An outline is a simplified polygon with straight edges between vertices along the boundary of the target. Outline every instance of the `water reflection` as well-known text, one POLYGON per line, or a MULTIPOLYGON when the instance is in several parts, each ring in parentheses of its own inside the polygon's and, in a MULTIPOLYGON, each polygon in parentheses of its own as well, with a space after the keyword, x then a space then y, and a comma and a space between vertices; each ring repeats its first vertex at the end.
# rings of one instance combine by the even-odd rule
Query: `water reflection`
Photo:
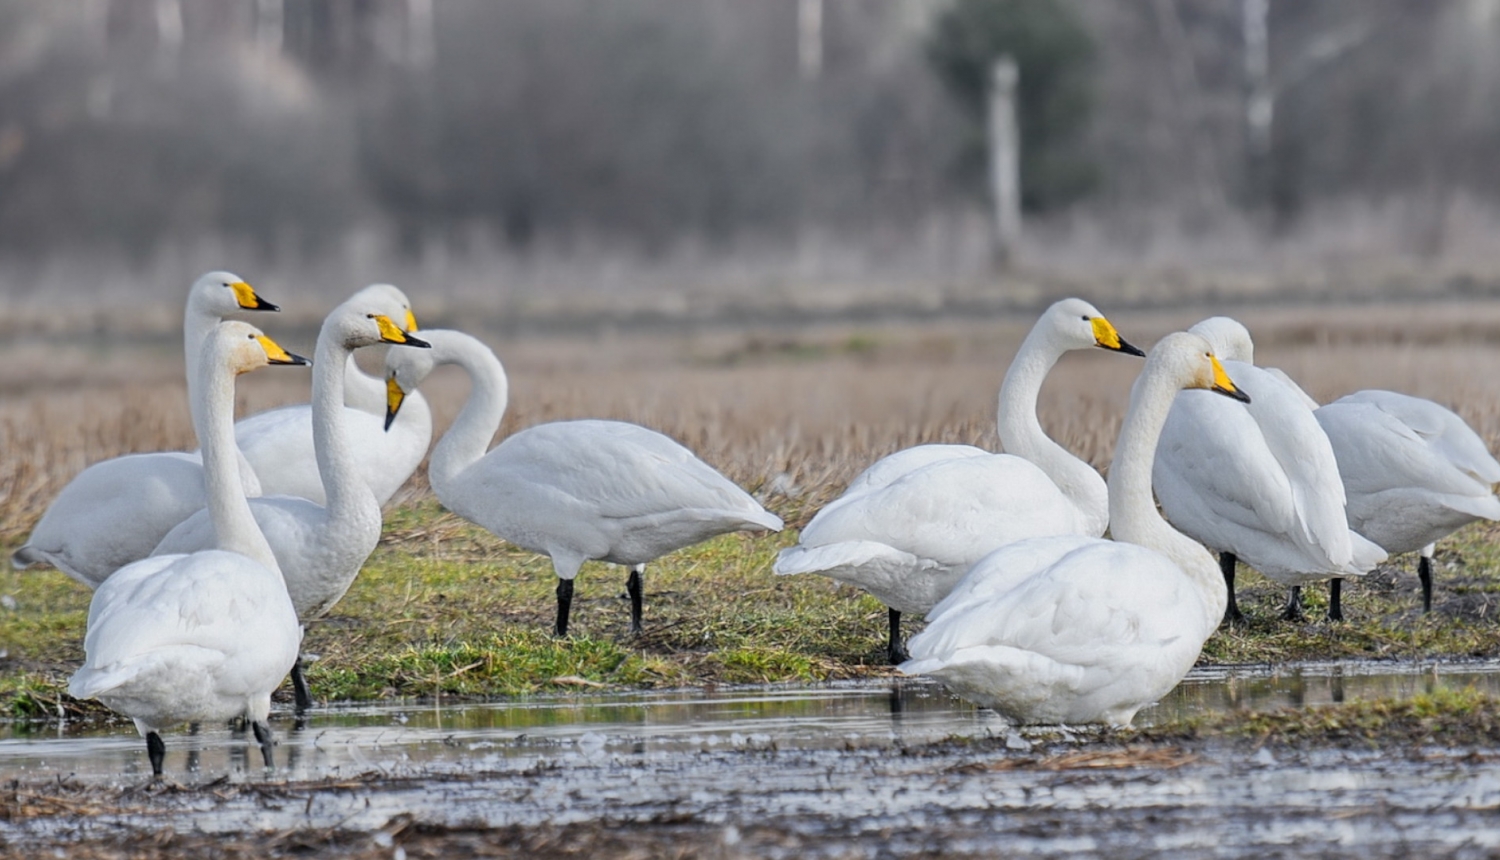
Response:
MULTIPOLYGON (((634 757, 743 749, 839 750, 849 746, 904 746, 950 737, 1007 733, 1005 725, 993 712, 977 709, 921 678, 818 686, 550 696, 462 706, 393 704, 355 705, 318 710, 302 722, 272 717, 279 743, 276 756, 283 777, 310 778, 377 770, 395 775, 420 773, 448 766, 510 768, 566 758, 634 757)), ((1500 663, 1414 664, 1368 663, 1319 663, 1294 665, 1216 668, 1196 671, 1158 705, 1141 711, 1137 723, 1148 724, 1210 711, 1271 709, 1413 695, 1442 688, 1475 687, 1500 696, 1500 663)), ((133 778, 149 774, 142 740, 128 728, 29 731, 27 726, 0 727, 0 775, 74 774, 80 777, 133 778)), ((169 773, 195 769, 205 778, 259 776, 258 756, 250 754, 248 734, 206 725, 198 733, 176 732, 167 735, 169 773)))

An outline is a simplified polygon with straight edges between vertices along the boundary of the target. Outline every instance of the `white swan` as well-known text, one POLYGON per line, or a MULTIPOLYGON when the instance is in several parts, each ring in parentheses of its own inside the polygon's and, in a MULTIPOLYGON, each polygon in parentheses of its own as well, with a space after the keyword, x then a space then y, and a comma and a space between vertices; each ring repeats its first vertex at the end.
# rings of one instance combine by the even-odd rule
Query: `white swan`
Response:
POLYGON ((641 633, 642 598, 641 579, 645 564, 663 555, 723 533, 746 529, 781 530, 782 521, 680 444, 659 433, 634 424, 600 420, 574 420, 537 425, 510 436, 492 450, 486 450, 503 417, 508 397, 508 382, 500 362, 485 344, 459 331, 428 330, 431 351, 392 351, 387 355, 392 416, 400 414, 405 393, 412 390, 439 364, 458 364, 471 378, 472 392, 456 419, 432 451, 428 476, 436 496, 449 510, 521 547, 549 556, 558 577, 556 634, 566 635, 575 578, 585 560, 601 560, 632 567, 626 586, 631 600, 631 632, 641 633))
MULTIPOLYGON (((1276 582, 1292 586, 1333 578, 1364 575, 1387 557, 1381 548, 1351 531, 1345 515, 1345 493, 1333 447, 1300 390, 1266 369, 1253 366, 1253 341, 1244 326, 1231 318, 1213 317, 1189 329, 1208 340, 1237 384, 1255 399, 1246 407, 1203 391, 1180 392, 1160 436, 1152 479, 1163 513, 1175 528, 1220 553, 1221 570, 1229 593, 1225 621, 1242 620, 1234 594, 1235 562, 1242 561, 1276 582)), ((1300 601, 1289 601, 1284 618, 1300 618, 1300 601)), ((1330 619, 1342 619, 1338 604, 1330 603, 1330 619)))
MULTIPOLYGON (((105 578, 128 563, 145 558, 168 531, 207 503, 201 458, 196 453, 162 452, 127 455, 93 464, 74 477, 55 498, 11 560, 16 570, 47 562, 89 588, 97 587, 105 578)), ((197 404, 203 342, 225 315, 245 311, 279 309, 260 297, 239 276, 225 272, 211 272, 200 277, 190 289, 184 315, 184 347, 189 404, 197 404)), ((260 488, 254 473, 235 453, 245 493, 259 496, 260 488)))
POLYGON ((271 695, 295 661, 302 633, 272 552, 250 514, 239 477, 232 433, 234 375, 270 364, 307 364, 306 360, 288 354, 249 324, 229 320, 206 337, 201 358, 204 371, 195 390, 195 423, 204 451, 209 510, 219 536, 213 548, 190 554, 143 559, 118 570, 96 590, 91 603, 85 642, 86 662, 69 680, 69 695, 96 699, 132 718, 145 740, 154 776, 161 776, 165 748, 158 731, 185 722, 222 721, 241 715, 251 724, 267 767, 272 766, 272 735, 266 723, 271 695))
POLYGON ((1108 522, 1108 499, 1104 479, 1091 467, 1046 436, 1036 415, 1037 398, 1047 373, 1066 351, 1096 347, 1140 355, 1093 306, 1077 298, 1054 303, 1032 328, 1007 371, 1000 392, 996 426, 1005 454, 994 454, 966 445, 925 445, 903 450, 880 460, 855 479, 843 495, 823 508, 801 532, 798 545, 781 551, 773 569, 778 574, 817 573, 858 586, 888 606, 888 656, 893 665, 906 659, 899 635, 900 613, 925 613, 944 596, 972 564, 1001 545, 1024 538, 1060 534, 1102 535, 1108 522))
POLYGON ((933 676, 964 697, 995 710, 1016 723, 1103 723, 1127 726, 1141 707, 1157 700, 1182 679, 1221 620, 1227 601, 1215 559, 1200 545, 1171 528, 1158 514, 1151 493, 1151 477, 1158 436, 1180 388, 1208 388, 1245 400, 1217 362, 1206 340, 1186 332, 1165 337, 1151 352, 1134 390, 1109 473, 1110 525, 1114 541, 1073 536, 1031 539, 1005 546, 981 560, 929 616, 929 626, 910 641, 913 658, 900 666, 901 672, 933 676))
MULTIPOLYGON (((426 455, 432 435, 431 411, 422 396, 414 393, 396 422, 385 429, 386 382, 361 371, 351 355, 345 366, 345 426, 358 473, 363 476, 380 504, 384 505, 408 479, 426 455)), ((300 496, 323 506, 327 499, 318 469, 313 441, 311 404, 301 404, 264 411, 236 423, 236 443, 259 477, 263 494, 300 496)), ((392 284, 374 284, 354 294, 362 300, 383 300, 401 306, 403 315, 391 319, 403 322, 408 333, 418 330, 407 296, 392 284)))
POLYGON ((1430 611, 1432 595, 1431 567, 1436 541, 1477 519, 1500 520, 1500 505, 1493 488, 1500 479, 1500 466, 1477 434, 1457 414, 1432 401, 1389 391, 1365 389, 1318 408, 1315 417, 1331 441, 1348 498, 1347 514, 1350 527, 1392 554, 1420 550, 1419 573, 1425 611, 1430 611))
MULTIPOLYGON (((312 398, 314 440, 319 470, 329 498, 326 507, 294 496, 268 496, 252 499, 249 507, 275 555, 296 612, 305 623, 324 614, 343 596, 378 542, 382 524, 381 510, 366 480, 357 472, 346 427, 348 411, 344 406, 344 369, 352 349, 381 342, 424 347, 426 343, 400 329, 388 315, 402 313, 398 305, 378 297, 357 295, 339 306, 326 318, 319 335, 314 360, 312 398)), ((152 555, 192 552, 212 547, 216 543, 214 522, 205 510, 181 522, 159 542, 152 555)), ((306 710, 312 703, 298 663, 291 669, 299 710, 306 710)))

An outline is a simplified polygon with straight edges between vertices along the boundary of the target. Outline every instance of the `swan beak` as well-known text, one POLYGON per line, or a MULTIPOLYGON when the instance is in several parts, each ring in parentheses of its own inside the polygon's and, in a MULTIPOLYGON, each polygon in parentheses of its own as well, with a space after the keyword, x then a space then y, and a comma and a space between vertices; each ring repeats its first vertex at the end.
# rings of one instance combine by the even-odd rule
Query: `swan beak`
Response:
POLYGON ((387 408, 384 429, 388 431, 401 407, 406 395, 396 379, 396 375, 393 371, 388 377, 387 384, 387 408))
POLYGON ((270 364, 291 365, 310 365, 311 361, 304 357, 288 352, 268 337, 260 335, 257 339, 265 351, 270 364))
POLYGON ((408 333, 418 331, 418 324, 413 312, 409 309, 406 310, 405 329, 408 333))
POLYGON ((1210 359, 1212 364, 1214 381, 1210 390, 1230 397, 1245 403, 1251 402, 1249 395, 1234 385, 1216 356, 1211 355, 1210 359))
POLYGON ((1145 352, 1123 340, 1110 322, 1103 317, 1094 317, 1091 321, 1096 341, 1096 346, 1114 351, 1136 356, 1145 356, 1145 352))
POLYGON ((248 283, 240 281, 229 285, 233 291, 240 308, 246 310, 279 311, 280 307, 260 297, 248 283))
POLYGON ((381 340, 387 343, 426 348, 430 348, 431 344, 407 333, 393 323, 389 317, 379 314, 372 314, 368 317, 375 320, 379 329, 381 340))

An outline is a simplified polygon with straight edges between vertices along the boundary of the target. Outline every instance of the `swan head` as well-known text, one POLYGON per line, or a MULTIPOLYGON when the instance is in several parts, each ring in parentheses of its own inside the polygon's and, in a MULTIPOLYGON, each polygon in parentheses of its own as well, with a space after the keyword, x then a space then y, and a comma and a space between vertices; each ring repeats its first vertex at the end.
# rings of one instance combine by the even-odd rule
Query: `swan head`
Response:
POLYGON ((370 285, 355 293, 351 300, 390 303, 392 311, 400 311, 386 314, 406 332, 414 332, 419 329, 412 308, 411 303, 405 293, 394 285, 386 283, 378 283, 370 285))
POLYGON ((237 275, 224 271, 214 271, 202 275, 191 287, 188 302, 190 309, 210 316, 219 317, 244 311, 280 311, 278 306, 260 297, 252 287, 237 275))
POLYGON ((1222 360, 1230 360, 1253 364, 1254 347, 1251 335, 1243 324, 1229 317, 1217 316, 1203 320, 1191 327, 1189 331, 1202 337, 1209 342, 1215 355, 1222 360))
POLYGON ((1250 399, 1249 395, 1236 386, 1225 371, 1208 340, 1191 332, 1176 332, 1165 337, 1152 349, 1142 373, 1142 378, 1164 378, 1170 380, 1180 389, 1206 389, 1248 403, 1250 399))
POLYGON ((216 351, 215 355, 221 355, 236 376, 269 365, 307 365, 311 363, 308 359, 288 352, 257 328, 241 321, 227 320, 217 326, 204 348, 216 351))
POLYGON ((436 348, 428 350, 389 350, 386 355, 385 364, 387 380, 387 406, 385 427, 388 431, 397 415, 407 394, 416 389, 439 363, 443 332, 436 331, 428 334, 436 348))
POLYGON ((1097 347, 1143 357, 1146 353, 1125 341, 1111 323, 1090 303, 1078 298, 1068 298, 1055 303, 1042 315, 1051 336, 1066 349, 1082 349, 1097 347))

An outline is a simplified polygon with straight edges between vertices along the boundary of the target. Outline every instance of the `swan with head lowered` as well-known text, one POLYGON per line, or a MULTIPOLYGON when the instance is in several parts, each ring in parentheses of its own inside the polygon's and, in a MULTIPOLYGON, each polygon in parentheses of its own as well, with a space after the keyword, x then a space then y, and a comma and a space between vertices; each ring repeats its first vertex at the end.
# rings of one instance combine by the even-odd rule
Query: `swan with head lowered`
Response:
POLYGON ((1481 519, 1500 520, 1500 501, 1493 489, 1500 480, 1500 465, 1474 430, 1452 411, 1432 401, 1390 391, 1364 389, 1318 408, 1313 414, 1331 441, 1348 499, 1346 511, 1350 527, 1391 554, 1420 551, 1418 568, 1424 611, 1430 611, 1432 602, 1432 560, 1436 542, 1466 524, 1481 519))
MULTIPOLYGON (((207 504, 202 458, 196 453, 162 452, 127 455, 93 464, 74 477, 55 498, 11 560, 16 569, 47 563, 92 589, 127 563, 143 559, 169 530, 207 504)), ((237 275, 216 270, 200 277, 190 289, 184 315, 184 349, 188 396, 196 426, 203 342, 226 315, 246 311, 276 311, 278 307, 257 295, 253 288, 237 275)), ((260 486, 253 471, 235 451, 236 469, 247 495, 260 495, 260 486)))
POLYGON ((96 699, 131 718, 145 739, 154 776, 161 776, 165 750, 159 731, 184 722, 221 721, 242 716, 250 723, 267 767, 272 766, 272 735, 267 723, 271 694, 295 663, 302 632, 274 556, 250 512, 238 472, 232 430, 235 375, 269 364, 307 364, 306 360, 290 355, 250 325, 228 320, 212 331, 203 342, 200 383, 194 387, 195 424, 203 450, 209 509, 217 535, 212 547, 193 553, 144 559, 121 568, 98 587, 91 602, 85 644, 86 662, 69 680, 69 695, 96 699))
POLYGON ((932 676, 963 696, 1021 724, 1095 723, 1126 726, 1140 708, 1159 699, 1183 678, 1222 619, 1227 600, 1216 561, 1201 545, 1167 525, 1155 508, 1151 487, 1157 439, 1179 389, 1204 388, 1249 401, 1223 371, 1206 340, 1188 332, 1166 336, 1149 354, 1120 433, 1108 481, 1111 540, 1073 536, 1037 538, 1009 544, 982 559, 928 616, 929 625, 909 642, 913 658, 899 666, 902 673, 932 676))
MULTIPOLYGON (((265 496, 251 500, 250 508, 276 558, 298 617, 307 622, 322 616, 345 594, 378 541, 382 525, 381 508, 365 479, 359 474, 346 427, 348 410, 344 406, 345 365, 353 349, 382 342, 424 348, 427 343, 403 331, 390 316, 402 314, 399 304, 381 298, 358 294, 331 312, 321 327, 314 357, 312 400, 313 431, 319 472, 328 495, 326 507, 295 496, 265 496)), ((159 555, 199 551, 216 545, 215 525, 207 511, 200 511, 177 526, 162 539, 152 554, 159 555)), ((299 663, 293 666, 292 675, 299 711, 312 705, 299 663)))
POLYGON ((391 417, 402 411, 405 397, 439 364, 456 364, 469 375, 473 392, 432 453, 427 474, 436 496, 449 510, 523 548, 549 556, 558 579, 555 633, 567 635, 575 575, 586 560, 601 560, 631 567, 626 587, 631 601, 631 632, 642 632, 642 580, 645 564, 665 554, 727 532, 749 529, 781 530, 782 521, 684 447, 660 433, 630 423, 600 420, 561 421, 534 426, 509 436, 493 449, 487 450, 507 406, 508 384, 503 368, 491 350, 475 338, 457 331, 425 330, 431 351, 391 351, 387 356, 391 417))
MULTIPOLYGON (((431 411, 422 396, 415 392, 396 422, 385 428, 386 388, 384 380, 362 372, 351 354, 345 365, 345 428, 357 470, 369 484, 378 502, 384 505, 408 479, 426 455, 431 439, 431 411)), ((313 438, 312 404, 299 404, 265 411, 240 420, 235 426, 237 444, 259 478, 263 494, 300 496, 321 505, 328 501, 319 472, 313 438)), ((391 284, 374 284, 354 294, 361 300, 381 300, 400 306, 402 315, 391 317, 411 333, 418 329, 408 296, 391 284)))
POLYGON ((1053 304, 1032 328, 1007 371, 1000 391, 997 420, 1002 455, 961 445, 925 445, 903 450, 880 460, 855 479, 843 495, 823 508, 801 532, 798 545, 781 551, 773 569, 778 574, 818 573, 865 589, 888 607, 888 656, 893 665, 907 658, 898 633, 901 613, 925 613, 942 598, 972 564, 997 547, 1023 538, 1062 534, 1103 535, 1108 522, 1108 496, 1103 477, 1044 433, 1037 416, 1037 401, 1044 378, 1065 352, 1096 347, 1136 355, 1142 352, 1124 341, 1098 309, 1079 299, 1066 299, 1053 304))
MULTIPOLYGON (((1300 389, 1267 369, 1254 366, 1252 337, 1242 324, 1226 317, 1213 317, 1189 329, 1208 340, 1234 380, 1255 399, 1245 407, 1203 391, 1182 391, 1177 397, 1160 438, 1152 479, 1164 515, 1176 528, 1218 552, 1228 594, 1225 621, 1242 620, 1234 594, 1235 560, 1244 562, 1276 582, 1294 586, 1332 578, 1364 575, 1387 557, 1384 550, 1351 530, 1345 514, 1346 496, 1335 451, 1300 389)), ((1300 618, 1299 601, 1288 602, 1285 618, 1300 618)), ((1330 601, 1330 619, 1342 620, 1339 603, 1330 601)))

